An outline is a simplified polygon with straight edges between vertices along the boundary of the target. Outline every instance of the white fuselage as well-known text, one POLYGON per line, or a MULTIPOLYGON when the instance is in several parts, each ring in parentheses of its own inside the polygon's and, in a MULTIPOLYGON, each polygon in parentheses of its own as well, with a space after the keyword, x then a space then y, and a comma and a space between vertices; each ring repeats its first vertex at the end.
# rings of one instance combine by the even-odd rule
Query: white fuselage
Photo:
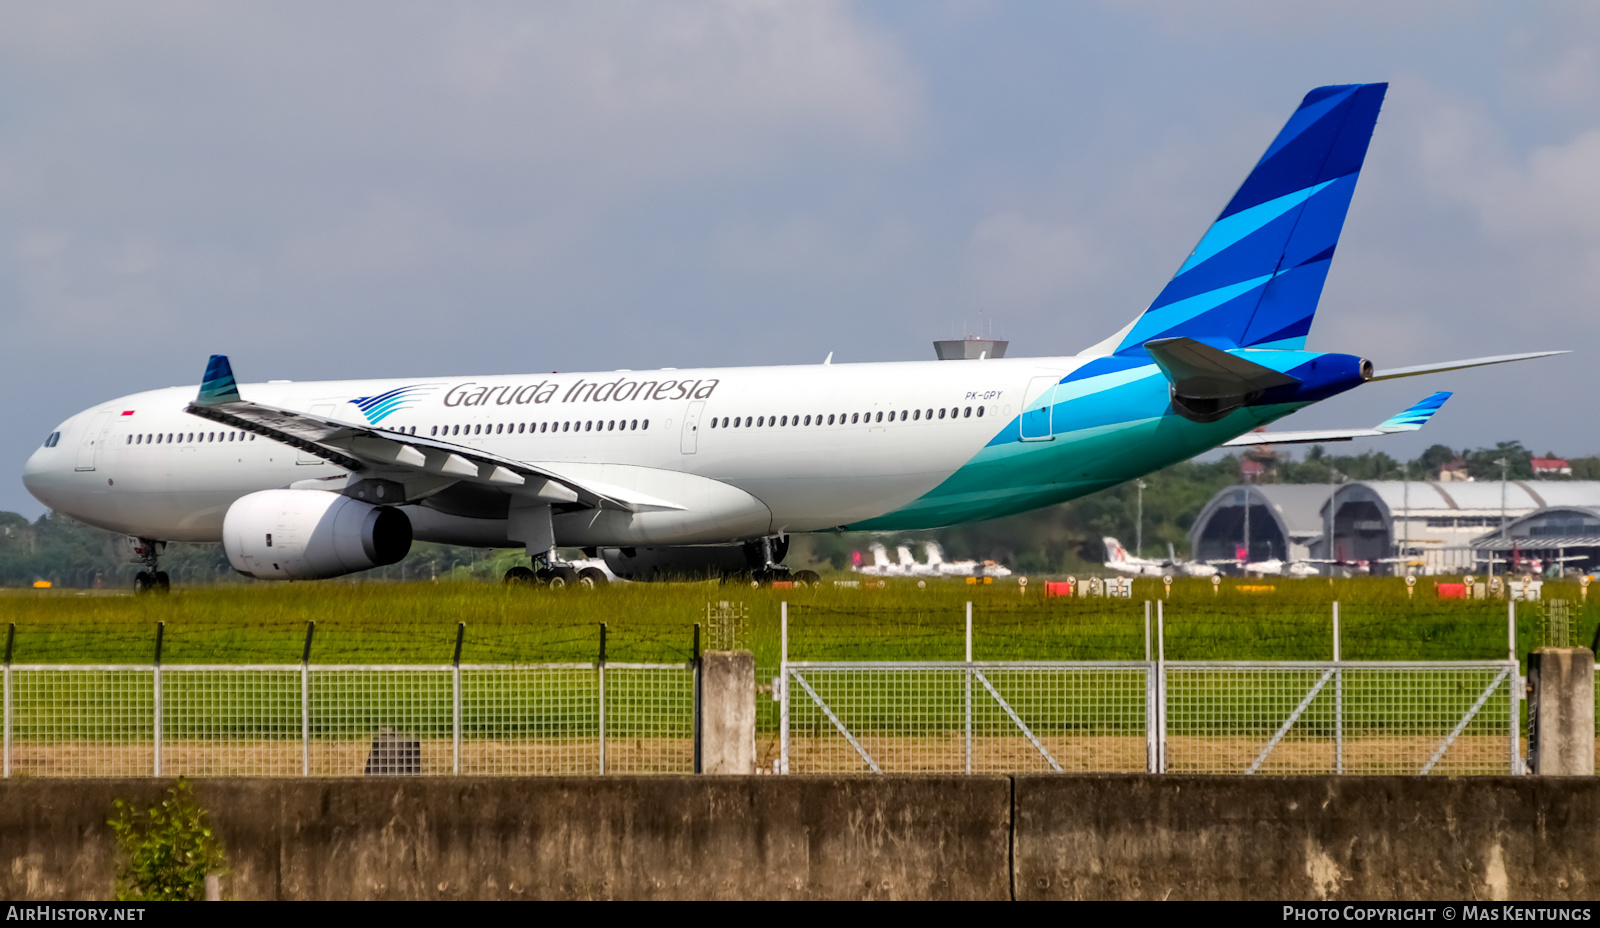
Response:
MULTIPOLYGON (((251 401, 463 445, 601 484, 624 486, 696 509, 692 496, 712 481, 742 491, 715 519, 686 520, 612 520, 602 525, 578 512, 555 526, 560 544, 699 544, 830 529, 889 514, 944 482, 1019 414, 1029 381, 1041 375, 1059 377, 1084 363, 1080 358, 956 361, 388 380, 247 384, 240 389, 251 401), (419 388, 407 403, 369 423, 353 401, 409 386, 419 388)), ((342 486, 343 468, 273 440, 223 428, 185 411, 197 388, 176 387, 129 395, 85 410, 63 423, 53 447, 41 447, 28 462, 24 482, 39 500, 84 522, 131 535, 169 541, 217 542, 232 502, 254 491, 300 485, 342 486)), ((469 511, 457 506, 406 506, 419 540, 486 545, 507 544, 504 513, 469 511)))

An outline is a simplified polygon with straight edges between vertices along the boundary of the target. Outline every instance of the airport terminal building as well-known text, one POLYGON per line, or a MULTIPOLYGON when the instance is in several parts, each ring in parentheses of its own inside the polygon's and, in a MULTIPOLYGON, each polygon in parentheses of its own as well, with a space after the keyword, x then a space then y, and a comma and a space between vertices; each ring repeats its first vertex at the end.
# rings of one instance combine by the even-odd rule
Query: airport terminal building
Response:
MULTIPOLYGON (((1232 559, 1247 551, 1251 561, 1310 559, 1371 562, 1409 554, 1424 574, 1486 570, 1489 559, 1585 557, 1569 565, 1585 570, 1600 566, 1600 481, 1518 481, 1498 482, 1357 481, 1336 485, 1239 485, 1220 491, 1204 507, 1190 531, 1191 549, 1198 560, 1232 559)), ((1372 563, 1373 573, 1391 573, 1393 565, 1372 563)))

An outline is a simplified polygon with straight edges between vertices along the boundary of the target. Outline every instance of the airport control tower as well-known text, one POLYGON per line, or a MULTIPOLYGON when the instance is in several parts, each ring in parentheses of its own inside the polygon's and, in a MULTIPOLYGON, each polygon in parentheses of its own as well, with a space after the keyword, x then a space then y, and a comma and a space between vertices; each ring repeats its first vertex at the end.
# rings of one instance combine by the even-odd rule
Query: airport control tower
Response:
POLYGON ((933 342, 938 360, 975 360, 985 358, 992 359, 1003 358, 1009 341, 982 338, 975 335, 968 335, 961 340, 941 340, 933 342))

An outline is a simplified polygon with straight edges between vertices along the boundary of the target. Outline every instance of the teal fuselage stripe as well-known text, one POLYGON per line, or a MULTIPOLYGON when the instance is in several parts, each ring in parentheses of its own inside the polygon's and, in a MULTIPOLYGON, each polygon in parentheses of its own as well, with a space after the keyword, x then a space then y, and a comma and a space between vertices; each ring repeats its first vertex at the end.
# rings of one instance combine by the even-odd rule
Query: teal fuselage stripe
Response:
POLYGON ((1069 420, 1063 432, 1061 420, 1071 415, 1072 402, 1056 406, 1057 428, 1050 441, 1020 441, 1018 419, 1011 420, 996 436, 1012 440, 990 444, 932 491, 894 512, 846 526, 848 530, 895 531, 935 528, 963 522, 1001 517, 1069 501, 1188 459, 1248 431, 1304 408, 1308 403, 1250 407, 1236 411, 1214 423, 1196 423, 1172 413, 1164 395, 1159 406, 1139 405, 1162 410, 1153 416, 1075 427, 1069 420))

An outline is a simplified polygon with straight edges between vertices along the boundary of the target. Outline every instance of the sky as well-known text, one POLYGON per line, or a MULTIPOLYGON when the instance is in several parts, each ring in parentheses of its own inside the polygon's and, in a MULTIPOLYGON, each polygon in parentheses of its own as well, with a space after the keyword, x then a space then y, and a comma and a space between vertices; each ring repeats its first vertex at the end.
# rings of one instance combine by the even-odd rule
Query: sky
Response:
POLYGON ((1071 355, 1117 330, 1153 300, 1309 88, 1329 83, 1391 82, 1308 347, 1368 356, 1379 368, 1519 351, 1572 348, 1566 357, 1370 385, 1286 419, 1279 428, 1368 427, 1436 389, 1457 393, 1424 432, 1354 447, 1410 458, 1432 443, 1475 448, 1507 439, 1572 456, 1600 453, 1600 436, 1587 427, 1600 297, 1600 4, 1364 0, 1287 5, 1279 0, 1110 0, 1070 4, 976 0, 579 2, 0 2, 0 390, 0 510, 42 513, 19 480, 24 461, 61 419, 126 392, 197 382, 210 353, 228 353, 241 382, 737 365, 932 359, 931 340, 988 330, 1011 341, 1009 356, 1071 355))

